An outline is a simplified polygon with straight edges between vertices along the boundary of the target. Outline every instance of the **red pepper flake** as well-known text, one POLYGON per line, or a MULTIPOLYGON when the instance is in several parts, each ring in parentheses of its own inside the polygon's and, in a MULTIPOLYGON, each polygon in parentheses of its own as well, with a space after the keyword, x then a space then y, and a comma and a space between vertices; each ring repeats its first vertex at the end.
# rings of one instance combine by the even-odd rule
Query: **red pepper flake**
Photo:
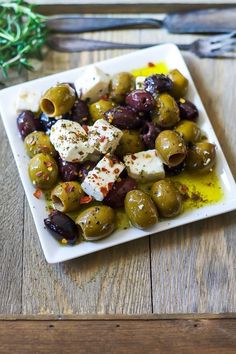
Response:
POLYGON ((73 185, 69 184, 67 184, 65 188, 66 193, 68 193, 72 192, 75 188, 73 185))
POLYGON ((105 172, 109 171, 104 167, 103 167, 100 169, 104 172, 105 172))
POLYGON ((138 158, 132 154, 131 156, 132 160, 136 160, 138 158))
POLYGON ((82 127, 85 131, 87 134, 89 130, 87 125, 83 124, 82 127))
POLYGON ((105 136, 101 136, 99 140, 101 141, 99 142, 105 142, 103 141, 107 138, 105 136))
POLYGON ((48 161, 46 162, 45 163, 46 167, 51 167, 53 165, 52 162, 48 161))
POLYGON ((108 98, 108 95, 103 95, 101 98, 101 100, 108 100, 109 96, 108 98))
POLYGON ((113 171, 117 174, 118 174, 120 170, 117 168, 113 171))
POLYGON ((110 159, 109 162, 110 167, 113 167, 114 163, 112 159, 110 159))
POLYGON ((110 190, 113 186, 113 182, 109 182, 108 185, 108 189, 110 190))
POLYGON ((100 190, 104 197, 107 195, 108 191, 106 187, 101 187, 100 190))
POLYGON ((87 204, 93 201, 93 198, 90 196, 85 196, 81 198, 80 199, 80 204, 87 204))
POLYGON ((37 197, 35 198, 40 199, 41 195, 42 195, 42 191, 40 189, 36 189, 34 193, 33 192, 34 197, 37 197))
POLYGON ((154 67, 156 65, 154 63, 150 62, 148 62, 148 67, 154 67))
POLYGON ((40 171, 35 174, 37 177, 40 177, 44 174, 42 173, 44 172, 40 171))
POLYGON ((98 179, 97 178, 99 177, 95 174, 93 174, 94 178, 98 179))

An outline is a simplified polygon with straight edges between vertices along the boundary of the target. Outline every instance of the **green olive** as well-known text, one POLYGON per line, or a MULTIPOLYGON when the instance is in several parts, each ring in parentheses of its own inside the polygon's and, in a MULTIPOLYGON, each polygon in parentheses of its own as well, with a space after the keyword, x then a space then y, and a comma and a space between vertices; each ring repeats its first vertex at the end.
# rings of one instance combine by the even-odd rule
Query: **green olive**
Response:
POLYGON ((75 181, 71 181, 67 182, 64 182, 60 183, 53 189, 51 193, 51 197, 53 204, 54 208, 62 212, 70 212, 79 209, 81 205, 80 204, 80 200, 84 195, 84 193, 79 183, 75 181))
POLYGON ((170 128, 176 125, 180 119, 179 113, 179 109, 177 104, 173 97, 166 93, 161 93, 156 99, 156 107, 152 113, 151 116, 153 123, 163 128, 170 128))
POLYGON ((149 195, 144 192, 140 190, 132 190, 126 194, 125 201, 125 211, 132 224, 136 227, 142 229, 149 227, 153 225, 158 222, 158 214, 155 206, 152 200, 149 195))
POLYGON ((27 153, 29 157, 33 157, 35 155, 39 153, 43 153, 48 154, 54 157, 56 156, 56 152, 52 144, 51 144, 49 136, 45 133, 40 131, 35 131, 26 136, 26 137, 24 141, 25 148, 27 153))
POLYGON ((174 167, 178 165, 185 159, 187 152, 186 146, 183 139, 182 138, 179 134, 173 131, 169 130, 163 130, 157 137, 155 142, 155 146, 157 150, 161 156, 165 164, 166 164, 170 167, 174 167))
POLYGON ((57 180, 58 176, 58 168, 55 160, 49 155, 41 153, 40 153, 36 155, 30 160, 28 171, 29 171, 29 175, 32 182, 35 187, 43 189, 49 189, 53 187, 57 180))
POLYGON ((95 121, 99 119, 104 119, 105 117, 105 112, 115 107, 116 105, 115 103, 109 100, 100 99, 100 100, 94 103, 89 106, 89 111, 93 121, 95 121))
POLYGON ((60 116, 70 111, 73 106, 75 102, 76 97, 75 92, 70 85, 66 84, 59 84, 55 86, 50 88, 46 91, 41 99, 40 106, 41 110, 50 117, 60 116))
POLYGON ((106 237, 112 233, 115 227, 115 213, 113 209, 108 206, 100 205, 102 206, 93 206, 85 210, 79 214, 75 221, 80 231, 80 233, 84 240, 89 241, 95 241, 106 237))
POLYGON ((134 130, 123 130, 123 134, 121 138, 118 146, 116 150, 115 154, 121 157, 129 153, 133 154, 144 150, 145 149, 144 145, 142 141, 142 138, 139 132, 134 130))
POLYGON ((182 122, 181 120, 175 129, 182 137, 186 143, 193 143, 198 142, 201 138, 201 130, 196 123, 187 120, 183 120, 182 122))
POLYGON ((134 87, 134 79, 133 75, 128 72, 121 72, 119 73, 114 75, 112 78, 110 85, 110 95, 111 99, 117 103, 121 103, 124 102, 126 94, 130 92, 134 87))
POLYGON ((186 162, 186 168, 191 171, 201 172, 203 173, 208 172, 214 167, 216 160, 216 152, 215 145, 206 141, 202 142, 199 142, 194 145, 188 152, 186 162))
POLYGON ((161 216, 166 217, 172 217, 176 216, 180 214, 182 210, 182 198, 179 192, 172 181, 165 179, 163 179, 153 184, 151 191, 151 196, 154 201, 161 216))
POLYGON ((175 69, 173 70, 171 70, 169 74, 170 79, 173 81, 173 87, 171 93, 176 99, 183 97, 186 95, 188 87, 188 80, 181 74, 179 70, 175 69))

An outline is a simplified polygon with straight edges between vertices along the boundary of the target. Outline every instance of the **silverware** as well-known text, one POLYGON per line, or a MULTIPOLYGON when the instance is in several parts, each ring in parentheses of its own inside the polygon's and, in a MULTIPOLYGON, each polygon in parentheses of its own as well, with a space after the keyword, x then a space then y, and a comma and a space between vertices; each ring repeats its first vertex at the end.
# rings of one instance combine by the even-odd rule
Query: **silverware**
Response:
MULTIPOLYGON (((111 49, 140 49, 145 48, 156 45, 155 43, 150 44, 146 43, 146 44, 119 43, 104 41, 95 40, 80 38, 70 35, 64 36, 56 34, 51 34, 53 35, 49 35, 47 43, 50 48, 57 51, 64 52, 76 52, 89 51, 111 49)), ((197 40, 189 44, 176 44, 180 50, 189 51, 201 58, 236 58, 236 31, 227 34, 219 35, 197 40)))
POLYGON ((202 10, 188 12, 174 13, 168 14, 163 20, 159 20, 150 18, 143 18, 139 17, 135 18, 126 18, 90 17, 84 17, 77 15, 61 15, 48 17, 46 21, 47 27, 51 32, 72 33, 81 33, 86 32, 128 27, 147 27, 158 28, 165 27, 169 32, 176 33, 219 33, 230 32, 236 30, 236 6, 235 8, 202 10))

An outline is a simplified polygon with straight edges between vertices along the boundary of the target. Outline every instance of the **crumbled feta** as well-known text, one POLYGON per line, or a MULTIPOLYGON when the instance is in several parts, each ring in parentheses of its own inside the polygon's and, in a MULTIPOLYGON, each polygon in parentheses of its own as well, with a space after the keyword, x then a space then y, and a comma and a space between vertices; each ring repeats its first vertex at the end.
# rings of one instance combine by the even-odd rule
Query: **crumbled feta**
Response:
POLYGON ((109 154, 106 154, 98 163, 93 170, 90 171, 86 177, 81 185, 82 188, 87 195, 91 196, 98 201, 102 201, 112 187, 114 183, 118 178, 120 174, 125 168, 124 164, 109 154))
POLYGON ((110 153, 114 151, 118 145, 121 138, 123 134, 121 130, 115 127, 103 119, 100 119, 96 121, 92 127, 89 127, 88 136, 88 141, 89 145, 96 149, 98 151, 103 154, 110 152, 110 153))
POLYGON ((18 93, 16 101, 16 110, 19 111, 29 110, 33 112, 35 112, 39 111, 41 95, 42 94, 38 91, 34 91, 31 89, 23 88, 22 87, 18 93))
POLYGON ((108 89, 110 80, 110 76, 95 66, 90 66, 84 73, 75 80, 74 85, 77 93, 79 97, 83 100, 87 100, 91 103, 96 101, 103 96, 108 93, 108 89))
POLYGON ((144 151, 133 154, 129 154, 124 157, 124 162, 127 168, 128 174, 131 177, 135 179, 143 182, 156 180, 165 178, 165 173, 163 163, 156 150, 154 149, 152 150, 144 151))
POLYGON ((136 82, 135 80, 136 88, 137 89, 144 89, 144 82, 146 78, 145 76, 140 76, 136 77, 136 82))
POLYGON ((52 126, 51 131, 50 138, 51 142, 54 146, 63 160, 71 162, 81 162, 85 160, 89 153, 93 153, 94 149, 88 144, 88 137, 86 132, 79 123, 70 120, 60 119, 52 126))

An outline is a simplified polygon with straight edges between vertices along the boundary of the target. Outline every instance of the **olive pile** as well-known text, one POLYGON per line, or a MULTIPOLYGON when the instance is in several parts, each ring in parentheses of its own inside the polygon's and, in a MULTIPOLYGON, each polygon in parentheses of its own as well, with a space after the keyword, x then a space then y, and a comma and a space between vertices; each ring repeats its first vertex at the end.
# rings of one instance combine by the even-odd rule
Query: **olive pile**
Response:
POLYGON ((157 74, 147 77, 144 81, 142 88, 135 89, 135 78, 129 72, 122 72, 113 76, 111 80, 108 95, 91 104, 81 100, 76 94, 72 84, 60 84, 48 90, 41 99, 41 112, 36 116, 30 111, 23 111, 17 118, 17 125, 25 146, 27 153, 31 159, 29 165, 29 176, 34 186, 43 190, 51 190, 51 197, 54 209, 44 221, 45 225, 57 239, 65 243, 74 244, 80 235, 84 240, 91 241, 103 238, 111 234, 115 228, 116 208, 124 208, 129 220, 135 227, 143 229, 151 226, 157 222, 159 217, 170 218, 179 215, 182 210, 182 199, 179 191, 168 177, 179 173, 185 169, 193 172, 208 173, 214 166, 216 157, 215 146, 206 140, 196 122, 198 115, 198 109, 193 103, 184 98, 187 92, 188 80, 177 69, 170 71, 169 75, 157 74), (98 119, 105 119, 111 124, 123 131, 123 135, 114 154, 122 160, 125 154, 132 154, 151 149, 156 149, 164 164, 167 178, 157 181, 152 185, 150 193, 142 192, 135 180, 127 176, 127 172, 123 171, 118 181, 114 183, 102 203, 90 204, 92 198, 86 195, 80 185, 90 170, 96 166, 96 162, 90 160, 82 163, 75 163, 64 161, 58 155, 50 141, 50 130, 59 117, 80 123, 84 127, 91 125, 98 119), (74 221, 66 214, 78 210, 78 216, 74 221))

